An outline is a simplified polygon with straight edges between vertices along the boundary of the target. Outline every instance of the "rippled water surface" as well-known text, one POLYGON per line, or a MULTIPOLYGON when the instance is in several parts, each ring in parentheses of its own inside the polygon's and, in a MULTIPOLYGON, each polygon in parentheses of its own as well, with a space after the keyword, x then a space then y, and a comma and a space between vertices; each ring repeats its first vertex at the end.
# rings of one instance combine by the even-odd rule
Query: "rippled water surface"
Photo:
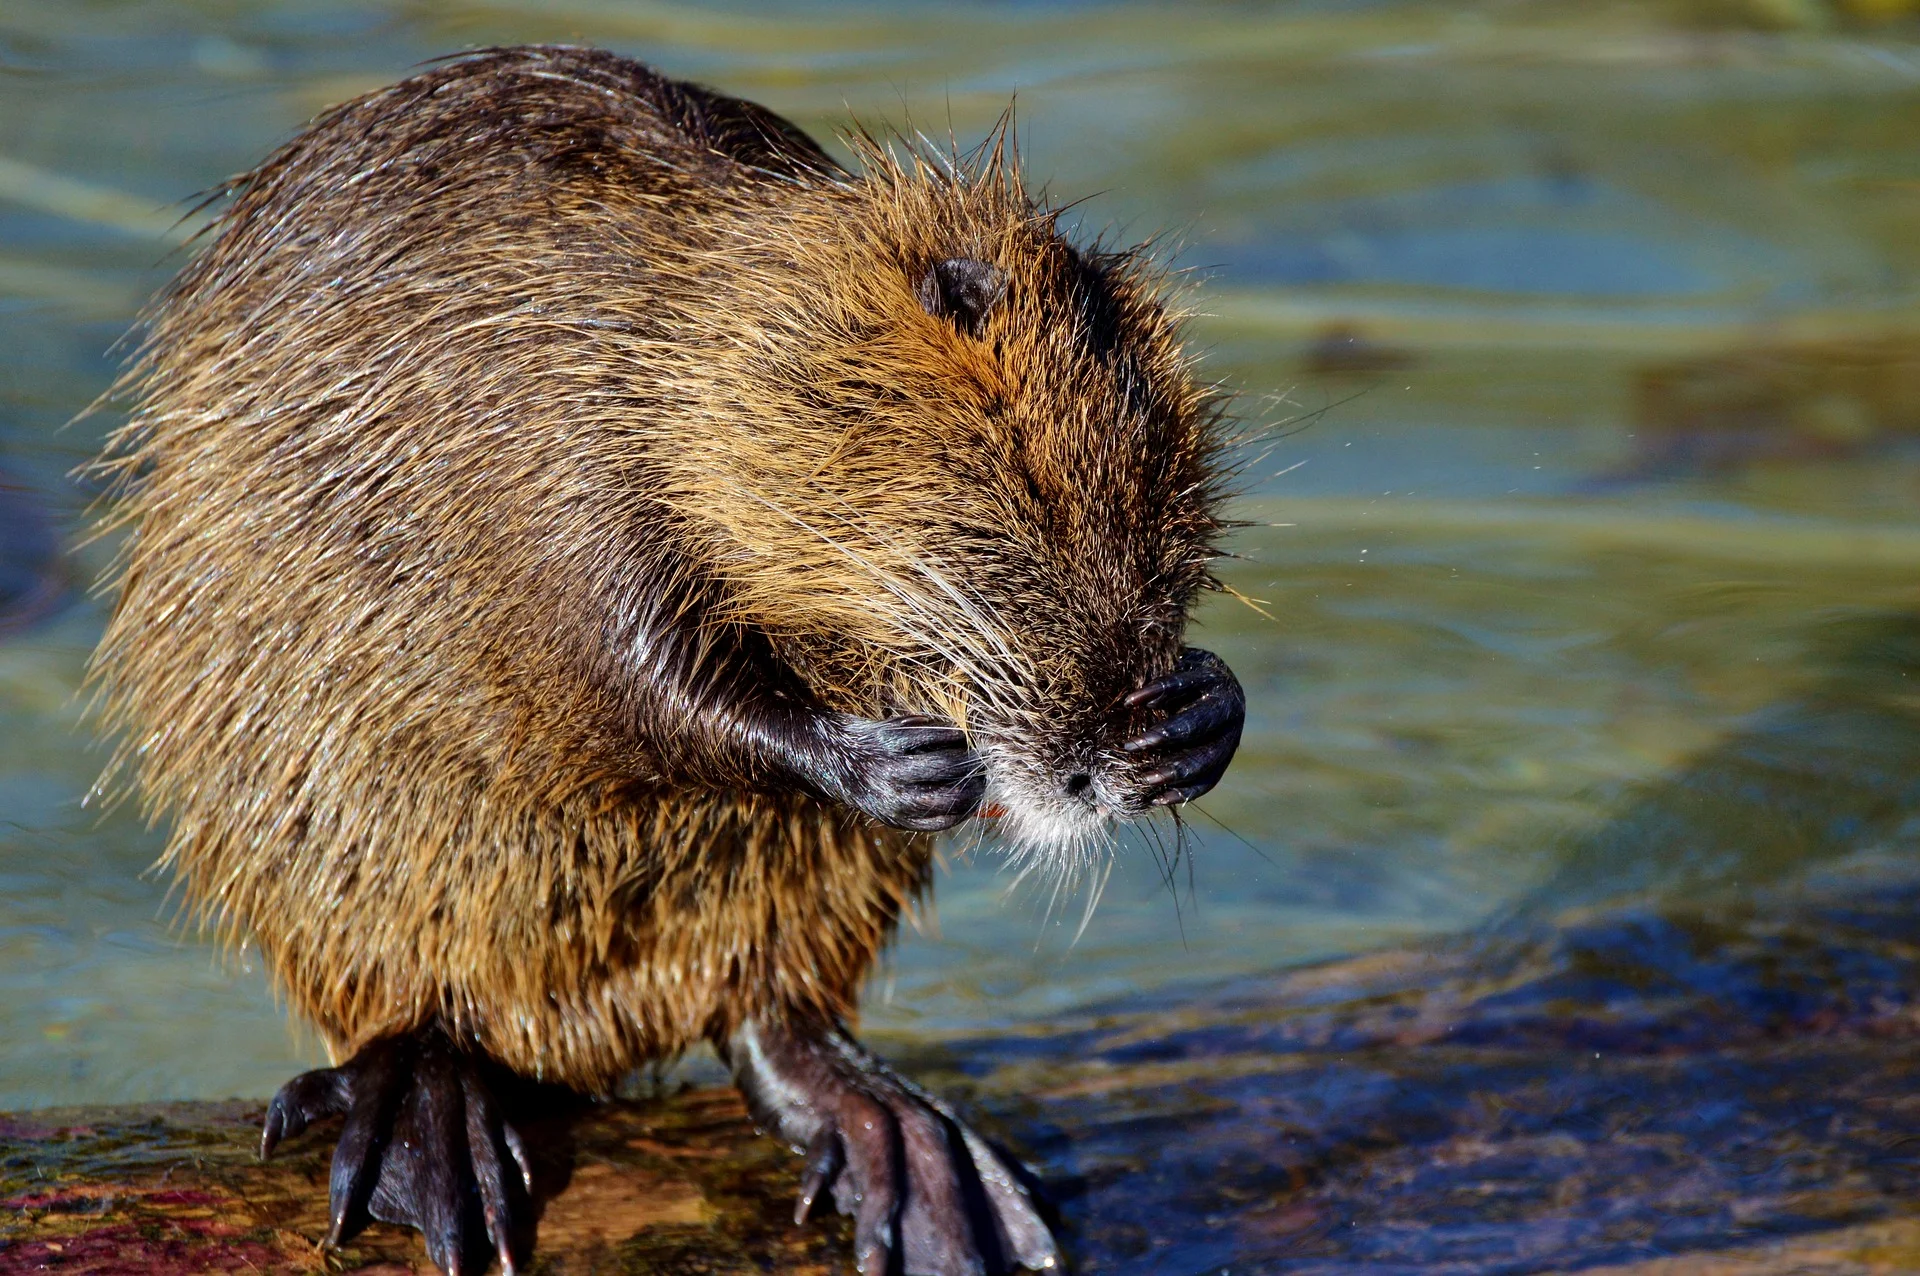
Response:
POLYGON ((102 755, 78 729, 80 675, 103 613, 83 592, 104 551, 80 542, 86 493, 67 477, 113 423, 110 412, 60 428, 109 383, 112 344, 173 265, 191 196, 252 163, 320 107, 397 78, 422 58, 483 43, 592 40, 770 104, 824 137, 854 114, 978 138, 1016 94, 1024 161, 1093 233, 1156 234, 1207 279, 1194 335, 1258 429, 1228 596, 1207 603, 1197 639, 1228 657, 1250 695, 1249 733, 1233 772, 1181 833, 1131 840, 1079 941, 1086 901, 1009 888, 990 841, 954 840, 936 917, 877 974, 868 1020, 898 1040, 971 1037, 1062 1010, 1549 915, 1623 896, 1664 901, 1757 884, 1779 893, 1827 863, 1899 864, 1920 835, 1920 594, 1920 33, 1898 4, 1391 3, 682 6, 602 0, 338 5, 10 0, 0 11, 0 1024, 0 1108, 166 1096, 264 1095, 316 1052, 285 1027, 259 974, 168 931, 164 881, 144 874, 158 843, 130 814, 79 808, 102 755))

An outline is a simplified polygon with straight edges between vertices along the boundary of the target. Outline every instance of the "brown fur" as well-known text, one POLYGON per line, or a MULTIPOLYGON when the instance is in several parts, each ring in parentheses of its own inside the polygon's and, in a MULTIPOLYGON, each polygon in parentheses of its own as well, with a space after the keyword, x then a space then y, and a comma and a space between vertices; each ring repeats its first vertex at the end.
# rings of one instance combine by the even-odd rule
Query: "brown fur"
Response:
POLYGON ((851 1014, 860 979, 928 874, 930 843, 785 789, 715 727, 714 687, 758 688, 762 667, 792 672, 792 696, 866 716, 931 711, 963 722, 1000 777, 1063 766, 1102 747, 1095 724, 1125 690, 1170 667, 1216 531, 1217 413, 1192 381, 1156 275, 1133 256, 1072 249, 997 145, 966 170, 868 142, 850 175, 772 116, 594 51, 524 48, 464 57, 329 112, 259 168, 235 181, 215 236, 153 310, 131 386, 137 408, 109 455, 130 533, 96 678, 150 812, 172 822, 167 859, 199 915, 260 944, 280 987, 341 1053, 437 1016, 512 1068, 591 1090, 757 1013, 820 1018, 851 1014), (994 264, 1004 288, 975 333, 931 313, 916 289, 929 263, 961 255, 994 264))

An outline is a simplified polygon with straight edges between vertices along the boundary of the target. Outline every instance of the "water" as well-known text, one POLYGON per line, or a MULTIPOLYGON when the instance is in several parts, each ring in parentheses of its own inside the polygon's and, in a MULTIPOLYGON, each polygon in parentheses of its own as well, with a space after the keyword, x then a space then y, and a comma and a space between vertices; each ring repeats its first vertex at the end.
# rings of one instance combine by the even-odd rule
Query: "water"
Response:
POLYGON ((102 754, 78 728, 78 685, 102 612, 81 590, 104 552, 79 540, 88 493, 67 477, 113 423, 110 412, 61 428, 111 380, 109 347, 172 268, 190 196, 253 162, 321 106, 397 78, 419 59, 477 44, 548 40, 599 42, 770 104, 822 137, 853 113, 978 138, 1016 93, 1025 163, 1094 230, 1155 234, 1208 277, 1196 337, 1270 441, 1254 450, 1229 584, 1252 601, 1210 600, 1195 638, 1227 656, 1250 695, 1249 731, 1234 770, 1188 825, 1185 856, 1168 878, 1144 842, 1131 845, 1079 942, 1082 906, 1008 891, 992 847, 953 842, 936 912, 877 972, 867 1021, 901 1048, 980 1038, 1031 1020, 1442 936, 1483 933, 1626 896, 1658 903, 1760 885, 1789 897, 1826 864, 1904 864, 1920 834, 1920 709, 1911 680, 1920 614, 1920 449, 1904 390, 1919 359, 1920 27, 1849 17, 1902 5, 1374 3, 712 7, 599 0, 248 6, 167 0, 110 6, 11 0, 0 24, 0 876, 0 1106, 266 1094, 318 1052, 284 1024, 259 973, 169 931, 165 882, 142 874, 159 843, 131 814, 79 808, 102 754), (1760 421, 1738 395, 1779 368, 1760 421))

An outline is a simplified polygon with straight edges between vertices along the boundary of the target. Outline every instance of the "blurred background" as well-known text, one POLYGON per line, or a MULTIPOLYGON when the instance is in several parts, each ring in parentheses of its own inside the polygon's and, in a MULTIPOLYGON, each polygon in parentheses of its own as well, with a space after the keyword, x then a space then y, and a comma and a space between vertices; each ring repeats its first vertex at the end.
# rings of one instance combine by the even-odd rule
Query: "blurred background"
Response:
POLYGON ((113 378, 115 342, 180 261, 197 193, 251 165, 323 107, 401 77, 423 58, 496 42, 595 42, 769 105, 824 139, 857 117, 977 140, 1014 100, 1026 169, 1089 235, 1148 238, 1203 281, 1193 339, 1239 399, 1252 444, 1229 596, 1209 599, 1195 639, 1227 656, 1250 695, 1249 732, 1234 770, 1185 825, 1126 841, 1098 910, 1079 935, 1087 901, 1013 887, 989 840, 953 839, 933 912, 877 973, 867 1017, 883 1039, 924 1043, 1010 1030, 1056 1014, 1443 936, 1478 935, 1614 900, 1699 900, 1760 887, 1789 897, 1814 871, 1904 881, 1920 828, 1920 535, 1920 5, 1902 0, 1305 0, 1277 3, 677 4, 632 0, 286 0, 8 0, 0 10, 0 1024, 0 1108, 167 1097, 264 1096, 318 1052, 283 1021, 258 971, 171 931, 155 836, 133 814, 79 805, 104 756, 81 727, 83 667, 104 613, 87 589, 107 550, 84 540, 89 489, 72 476, 116 421, 109 411, 68 424, 113 378))

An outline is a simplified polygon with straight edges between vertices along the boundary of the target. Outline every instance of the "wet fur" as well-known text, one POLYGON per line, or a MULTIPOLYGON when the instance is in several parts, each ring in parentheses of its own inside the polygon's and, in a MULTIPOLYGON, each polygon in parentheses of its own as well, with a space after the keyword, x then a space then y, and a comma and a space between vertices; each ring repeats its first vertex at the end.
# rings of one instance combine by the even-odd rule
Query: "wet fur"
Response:
POLYGON ((1218 530, 1218 405, 1191 378, 1161 276, 1139 257, 1069 246, 998 140, 969 164, 860 138, 861 172, 846 172, 777 117, 601 52, 552 48, 485 51, 332 110, 252 173, 235 180, 213 237, 153 310, 124 388, 135 410, 107 457, 127 529, 117 606, 96 662, 104 718, 124 739, 115 766, 172 825, 166 858, 196 915, 259 945, 284 993, 339 1054, 436 1019, 515 1070, 589 1090, 757 1015, 826 1023, 852 1014, 861 977, 928 876, 932 844, 798 791, 761 746, 810 709, 947 715, 969 728, 1018 837, 1036 848, 1084 844, 1096 825, 1046 805, 1049 778, 1098 757, 1119 696, 1171 667, 1218 530), (941 290, 936 262, 989 262, 993 273, 941 290))

